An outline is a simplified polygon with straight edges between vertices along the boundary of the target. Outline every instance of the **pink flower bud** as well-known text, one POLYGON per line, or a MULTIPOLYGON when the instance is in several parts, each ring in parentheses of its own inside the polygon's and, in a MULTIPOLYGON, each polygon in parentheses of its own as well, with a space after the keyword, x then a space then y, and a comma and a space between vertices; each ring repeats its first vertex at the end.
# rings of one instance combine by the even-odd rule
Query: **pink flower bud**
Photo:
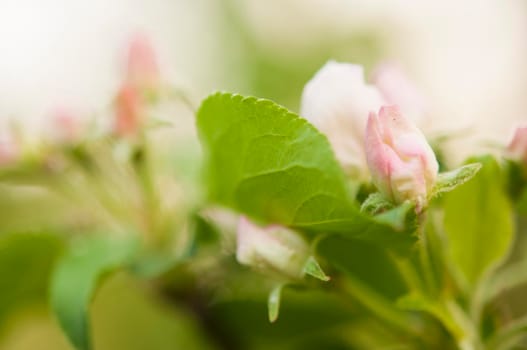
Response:
POLYGON ((307 242, 297 233, 285 227, 274 225, 266 227, 260 227, 251 222, 247 218, 242 217, 239 222, 237 233, 237 259, 241 264, 248 265, 263 271, 279 273, 290 278, 298 278, 302 276, 303 272, 303 268, 309 256, 309 248, 307 242))
POLYGON ((303 92, 300 114, 308 120, 328 137, 337 158, 346 172, 350 175, 363 180, 368 179, 368 168, 365 156, 364 143, 364 134, 369 113, 373 111, 378 111, 381 106, 391 103, 403 105, 403 112, 408 111, 410 117, 414 118, 421 117, 423 102, 417 91, 406 77, 397 69, 392 66, 384 65, 379 68, 375 77, 375 85, 366 84, 363 69, 360 65, 328 61, 306 85, 303 92))
POLYGON ((132 38, 128 46, 126 70, 126 77, 118 92, 115 103, 116 111, 114 131, 121 136, 126 136, 135 135, 139 130, 145 116, 145 110, 148 105, 149 97, 155 96, 160 88, 161 84, 160 74, 156 55, 149 40, 146 36, 138 34, 132 38))
POLYGON ((438 170, 438 164, 434 153, 423 135, 417 127, 402 115, 397 107, 392 106, 380 108, 378 117, 375 113, 370 113, 367 125, 365 143, 367 162, 375 185, 386 197, 398 203, 408 200, 415 202, 417 211, 419 211, 426 205, 429 192, 436 182, 438 170))
POLYGON ((369 112, 378 110, 383 105, 383 100, 378 90, 373 86, 365 83, 363 68, 358 65, 328 61, 305 86, 302 97, 300 114, 308 120, 327 136, 340 163, 349 174, 363 178, 367 176, 368 171, 364 151, 364 132, 369 112))
POLYGON ((517 128, 514 133, 514 135, 510 143, 507 148, 507 153, 509 157, 513 159, 527 164, 527 126, 523 126, 517 128))
POLYGON ((141 90, 155 90, 160 84, 160 75, 157 57, 150 41, 146 35, 136 34, 131 40, 128 47, 126 78, 127 83, 141 90))
POLYGON ((120 89, 116 98, 115 105, 116 110, 114 131, 115 131, 117 135, 126 136, 134 135, 138 132, 144 112, 144 104, 141 95, 137 89, 129 84, 125 84, 120 89))

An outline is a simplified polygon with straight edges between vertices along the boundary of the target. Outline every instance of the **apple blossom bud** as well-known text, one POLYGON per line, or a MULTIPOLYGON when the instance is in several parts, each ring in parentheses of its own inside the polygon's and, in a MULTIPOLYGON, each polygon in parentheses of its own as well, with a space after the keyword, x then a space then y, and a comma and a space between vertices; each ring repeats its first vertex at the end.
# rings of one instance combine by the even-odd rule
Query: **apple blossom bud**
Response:
POLYGON ((513 137, 507 148, 507 154, 510 158, 523 163, 527 165, 527 126, 523 126, 517 128, 514 133, 513 137))
POLYGON ((263 271, 279 273, 290 278, 300 278, 303 274, 303 268, 309 256, 309 248, 307 242, 303 239, 301 235, 285 227, 277 225, 273 225, 265 227, 261 227, 251 222, 247 218, 242 217, 239 222, 237 233, 237 259, 241 264, 248 265, 263 271))
POLYGON ((380 109, 379 114, 370 113, 366 129, 365 146, 367 160, 374 184, 388 198, 398 203, 408 200, 415 202, 418 213, 426 205, 429 192, 435 184, 438 171, 438 164, 434 153, 423 135, 418 128, 401 114, 397 106, 385 106, 380 109))
POLYGON ((373 111, 378 111, 381 106, 388 104, 396 104, 401 105, 403 111, 414 120, 420 118, 423 111, 423 100, 416 89, 400 70, 394 66, 385 64, 380 66, 376 71, 374 78, 375 85, 366 84, 363 69, 360 65, 328 61, 306 85, 303 91, 300 114, 308 120, 327 136, 339 162, 346 172, 350 175, 363 180, 368 178, 368 166, 365 158, 364 143, 364 133, 369 113, 373 111))
POLYGON ((149 40, 146 36, 138 34, 132 38, 128 46, 126 73, 126 77, 117 94, 115 104, 116 110, 114 130, 119 136, 128 136, 137 134, 145 116, 145 110, 152 96, 156 96, 161 86, 159 69, 156 55, 149 40))
POLYGON ((341 165, 349 175, 366 178, 368 173, 364 149, 364 132, 369 111, 377 111, 383 104, 383 99, 376 87, 365 83, 363 68, 358 65, 328 61, 305 86, 302 97, 300 114, 327 136, 341 165))
POLYGON ((138 90, 129 84, 125 84, 120 89, 116 98, 115 105, 115 123, 114 130, 118 135, 123 136, 135 135, 139 129, 144 112, 144 104, 141 96, 138 90))
POLYGON ((138 34, 133 37, 129 43, 128 50, 126 78, 127 83, 141 90, 154 90, 158 88, 160 84, 160 75, 157 57, 150 41, 146 35, 138 34))

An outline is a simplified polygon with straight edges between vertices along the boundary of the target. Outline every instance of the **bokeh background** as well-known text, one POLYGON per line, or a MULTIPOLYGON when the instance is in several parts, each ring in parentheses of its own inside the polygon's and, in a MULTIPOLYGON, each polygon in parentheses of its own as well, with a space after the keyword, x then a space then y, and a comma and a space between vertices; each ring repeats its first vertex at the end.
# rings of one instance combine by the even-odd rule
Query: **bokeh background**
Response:
MULTIPOLYGON (((108 107, 122 76, 122 53, 128 38, 139 31, 150 37, 158 52, 164 76, 185 91, 196 107, 201 99, 214 90, 225 90, 269 98, 297 112, 303 86, 328 59, 364 64, 367 74, 378 64, 387 61, 398 65, 423 93, 428 105, 429 115, 424 127, 429 134, 450 134, 452 139, 448 146, 453 158, 460 160, 469 153, 506 144, 514 127, 527 119, 527 2, 522 0, 447 0, 443 1, 335 0, 104 0, 79 1, 50 0, 1 0, 0 5, 0 122, 4 129, 13 119, 36 135, 46 128, 51 110, 63 105, 83 116, 89 116, 108 107)), ((118 274, 106 282, 96 296, 93 315, 96 344, 100 349, 207 349, 213 346, 188 312, 164 304, 146 288, 138 288, 139 282, 124 274, 118 274)), ((41 280, 49 270, 57 242, 43 238, 39 249, 25 251, 28 257, 43 255, 37 261, 41 270, 27 284, 15 286, 0 284, 0 349, 70 349, 44 303, 46 291, 41 280), (22 297, 27 302, 11 310, 11 305, 22 297)), ((178 145, 199 154, 191 112, 182 105, 177 112, 178 145)), ((0 246, 0 266, 5 274, 36 270, 6 253, 12 248, 0 246)), ((262 334, 272 334, 265 323, 265 308, 250 315, 261 313, 262 334)))

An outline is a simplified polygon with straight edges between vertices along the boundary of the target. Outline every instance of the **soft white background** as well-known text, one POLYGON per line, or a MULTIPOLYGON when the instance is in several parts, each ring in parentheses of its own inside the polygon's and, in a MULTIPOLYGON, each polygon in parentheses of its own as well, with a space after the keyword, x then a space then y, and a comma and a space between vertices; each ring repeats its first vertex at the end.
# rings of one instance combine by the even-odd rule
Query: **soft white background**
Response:
MULTIPOLYGON (((327 32, 366 28, 381 31, 388 35, 390 58, 399 61, 428 97, 434 108, 434 122, 427 126, 433 129, 470 127, 478 139, 492 139, 505 142, 515 122, 527 119, 527 6, 525 1, 515 0, 418 1, 344 0, 239 0, 239 4, 250 27, 265 44, 300 53, 312 38, 327 32)), ((243 87, 243 74, 233 68, 237 52, 223 52, 217 37, 221 20, 217 8, 220 0, 98 0, 86 1, 64 0, 0 0, 0 120, 15 117, 26 121, 32 128, 38 128, 49 111, 60 104, 82 111, 96 110, 106 105, 119 80, 119 50, 130 34, 139 30, 150 35, 159 50, 163 65, 171 78, 188 87, 198 99, 214 89, 220 89, 236 80, 243 87)))

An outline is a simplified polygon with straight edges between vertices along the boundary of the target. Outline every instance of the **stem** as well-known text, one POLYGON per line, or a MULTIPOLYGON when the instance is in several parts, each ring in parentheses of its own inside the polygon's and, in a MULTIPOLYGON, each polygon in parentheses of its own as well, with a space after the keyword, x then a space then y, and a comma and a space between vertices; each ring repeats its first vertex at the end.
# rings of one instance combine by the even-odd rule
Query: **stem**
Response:
POLYGON ((358 279, 348 274, 347 273, 346 279, 341 281, 340 286, 341 291, 355 299, 384 321, 390 324, 398 329, 416 336, 420 336, 420 328, 414 323, 409 314, 394 307, 392 303, 366 285, 358 279))
POLYGON ((429 240, 427 236, 426 224, 426 212, 423 212, 419 218, 419 230, 418 232, 420 241, 419 248, 419 260, 422 267, 423 272, 424 276, 424 282, 426 289, 429 293, 434 294, 438 289, 437 281, 434 276, 434 270, 432 266, 431 259, 429 240))
POLYGON ((412 264, 410 258, 400 258, 393 255, 393 259, 401 275, 407 286, 410 291, 418 292, 422 290, 422 283, 420 277, 418 273, 412 264))
POLYGON ((458 304, 453 301, 448 301, 445 305, 448 312, 450 316, 455 323, 463 332, 463 336, 455 335, 459 347, 463 350, 473 350, 482 349, 482 345, 479 338, 477 329, 471 319, 466 313, 458 304))
POLYGON ((158 196, 149 166, 149 154, 146 140, 146 136, 142 133, 141 140, 132 160, 135 171, 136 170, 139 180, 143 199, 143 211, 145 218, 145 227, 147 234, 150 233, 154 238, 154 243, 162 244, 163 239, 158 231, 157 214, 159 210, 159 205, 158 196))

